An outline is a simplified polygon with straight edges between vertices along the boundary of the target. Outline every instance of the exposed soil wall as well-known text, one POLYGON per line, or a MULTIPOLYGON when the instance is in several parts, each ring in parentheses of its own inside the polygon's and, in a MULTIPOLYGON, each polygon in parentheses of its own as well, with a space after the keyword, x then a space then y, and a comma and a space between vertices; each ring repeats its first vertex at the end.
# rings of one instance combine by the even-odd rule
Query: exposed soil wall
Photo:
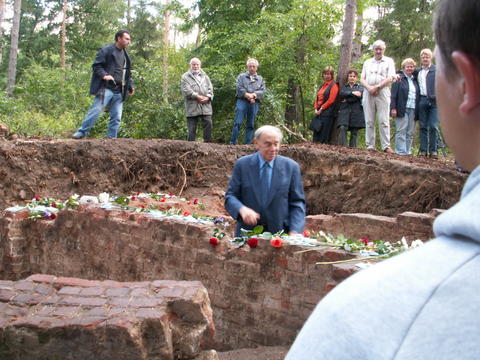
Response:
MULTIPOLYGON (((56 140, 46 141, 34 140, 0 141, 0 209, 37 195, 65 198, 74 193, 95 194, 105 191, 113 193, 129 193, 133 191, 162 191, 222 198, 235 160, 239 157, 255 151, 253 146, 237 146, 154 139, 148 140, 116 139, 99 140, 56 140)), ((369 152, 365 150, 322 145, 302 144, 282 147, 282 154, 291 157, 301 164, 309 214, 350 213, 367 213, 391 216, 407 211, 428 212, 434 208, 448 208, 458 200, 465 176, 455 171, 451 163, 412 157, 403 157, 369 152)))

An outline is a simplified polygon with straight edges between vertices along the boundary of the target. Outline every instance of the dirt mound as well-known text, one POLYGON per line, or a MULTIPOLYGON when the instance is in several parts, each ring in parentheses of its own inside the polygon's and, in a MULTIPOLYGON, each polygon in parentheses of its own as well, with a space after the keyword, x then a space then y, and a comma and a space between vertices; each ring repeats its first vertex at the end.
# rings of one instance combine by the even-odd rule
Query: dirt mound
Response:
MULTIPOLYGON (((55 140, 0 140, 0 208, 30 199, 37 195, 66 198, 73 194, 98 194, 105 191, 114 194, 132 194, 138 192, 169 192, 191 198, 202 197, 203 201, 215 203, 217 208, 222 205, 224 192, 234 163, 237 158, 255 151, 254 146, 236 146, 156 139, 142 140, 122 139, 55 140)), ((383 215, 393 215, 406 211, 428 212, 433 208, 448 208, 457 201, 466 176, 455 171, 451 159, 434 160, 410 156, 400 156, 334 146, 310 144, 283 145, 281 153, 298 161, 302 170, 309 214, 359 212, 383 215)))

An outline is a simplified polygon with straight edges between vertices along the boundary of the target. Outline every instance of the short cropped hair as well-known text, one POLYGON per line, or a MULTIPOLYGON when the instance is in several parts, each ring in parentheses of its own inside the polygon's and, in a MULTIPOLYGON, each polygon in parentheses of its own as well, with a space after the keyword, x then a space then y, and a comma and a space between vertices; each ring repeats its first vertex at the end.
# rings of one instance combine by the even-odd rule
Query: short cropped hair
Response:
POLYGON ((334 76, 334 68, 332 66, 329 66, 325 67, 322 73, 322 75, 329 73, 331 76, 333 80, 334 76))
POLYGON ((191 65, 194 60, 198 61, 201 66, 201 60, 196 57, 195 57, 191 59, 189 63, 191 65))
POLYGON ((443 62, 445 71, 447 76, 457 74, 458 72, 451 58, 452 53, 457 50, 464 52, 480 67, 480 32, 479 20, 480 16, 480 1, 476 0, 440 0, 437 6, 434 24, 434 30, 437 48, 443 62))
POLYGON ((358 72, 355 70, 352 69, 348 71, 347 76, 351 74, 352 73, 354 73, 358 78, 358 72))
POLYGON ((130 33, 126 30, 119 30, 115 35, 115 41, 118 41, 119 38, 123 38, 124 34, 129 34, 130 36, 130 33))
POLYGON ((431 50, 427 48, 426 48, 422 50, 421 49, 420 56, 421 56, 425 54, 430 55, 428 56, 433 57, 433 54, 431 50))
POLYGON ((411 64, 415 67, 416 66, 416 62, 411 58, 407 58, 403 60, 401 64, 402 69, 406 66, 404 65, 411 64))
POLYGON ((259 62, 254 58, 249 58, 246 63, 246 64, 248 68, 249 63, 254 63, 257 67, 259 66, 259 62))
POLYGON ((382 40, 377 40, 373 43, 372 48, 372 49, 381 48, 385 50, 386 49, 386 45, 384 41, 382 40))
POLYGON ((266 125, 262 126, 255 131, 254 137, 257 141, 263 134, 268 133, 273 133, 279 136, 280 142, 282 141, 283 137, 283 135, 281 131, 277 127, 269 125, 266 125))

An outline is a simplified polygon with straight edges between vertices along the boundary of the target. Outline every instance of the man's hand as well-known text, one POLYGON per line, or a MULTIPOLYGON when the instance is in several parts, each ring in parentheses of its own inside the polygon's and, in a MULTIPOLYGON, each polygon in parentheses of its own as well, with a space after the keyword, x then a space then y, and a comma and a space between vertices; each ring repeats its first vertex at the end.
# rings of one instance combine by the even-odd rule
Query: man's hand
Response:
POLYGON ((129 92, 129 95, 132 96, 134 95, 135 91, 134 87, 133 89, 132 87, 129 92))
POLYGON ((395 109, 391 109, 391 116, 392 118, 396 118, 397 116, 397 110, 395 109))
POLYGON ((257 224, 257 222, 260 218, 260 214, 259 214, 252 209, 248 207, 244 206, 242 206, 239 211, 240 216, 241 216, 244 223, 248 225, 253 226, 257 224))
POLYGON ((359 91, 352 91, 352 95, 359 97, 363 96, 361 95, 363 94, 359 91))
POLYGON ((103 80, 108 81, 113 81, 114 79, 112 75, 107 74, 107 76, 106 74, 103 78, 103 80))
POLYGON ((322 109, 320 108, 315 110, 315 115, 320 115, 322 111, 322 109))
POLYGON ((381 88, 377 85, 373 86, 369 86, 367 90, 368 90, 369 94, 373 96, 377 96, 379 93, 380 89, 381 88))
POLYGON ((210 101, 210 98, 206 96, 199 94, 197 96, 197 101, 200 103, 206 103, 210 101))

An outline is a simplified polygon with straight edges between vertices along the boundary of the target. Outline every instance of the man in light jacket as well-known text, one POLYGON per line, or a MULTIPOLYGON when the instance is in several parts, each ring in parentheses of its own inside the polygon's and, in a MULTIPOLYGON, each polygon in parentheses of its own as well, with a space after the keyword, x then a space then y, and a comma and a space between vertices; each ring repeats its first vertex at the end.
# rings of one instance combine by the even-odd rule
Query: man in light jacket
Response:
POLYGON ((181 88, 185 101, 185 110, 187 118, 188 136, 188 141, 195 141, 196 135, 197 122, 201 119, 203 120, 203 137, 205 142, 211 142, 212 118, 212 110, 213 88, 212 84, 208 76, 201 68, 201 61, 197 58, 190 59, 190 70, 183 74, 181 81, 181 88))

